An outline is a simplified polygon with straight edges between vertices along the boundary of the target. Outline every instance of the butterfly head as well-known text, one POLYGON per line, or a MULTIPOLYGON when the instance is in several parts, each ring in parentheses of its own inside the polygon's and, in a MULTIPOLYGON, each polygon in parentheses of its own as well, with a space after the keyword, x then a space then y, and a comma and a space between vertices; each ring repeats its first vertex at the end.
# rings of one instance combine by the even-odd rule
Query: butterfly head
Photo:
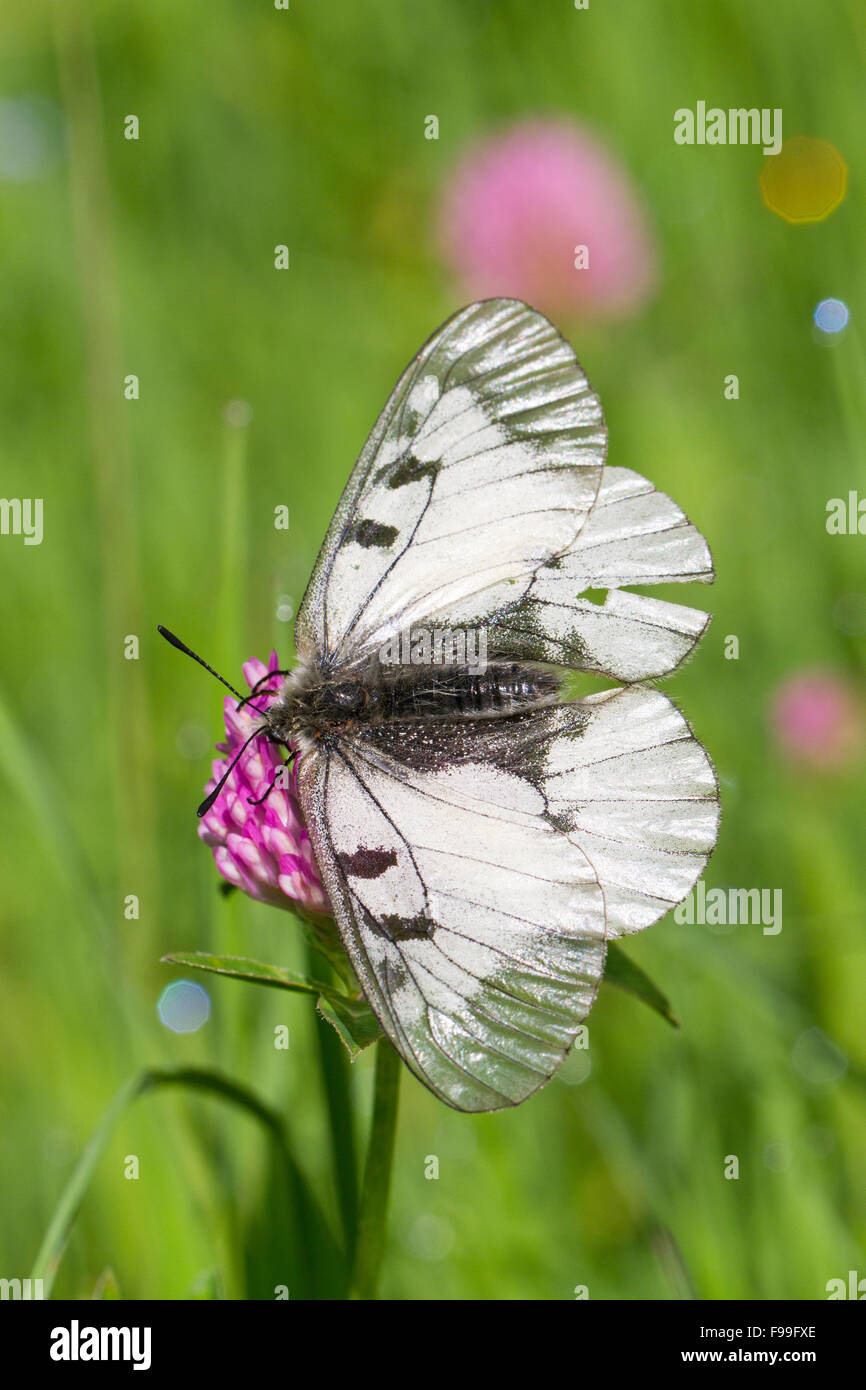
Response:
POLYGON ((376 718, 377 688, 355 673, 333 674, 302 663, 289 674, 279 698, 265 713, 269 733, 279 741, 300 746, 302 753, 308 747, 326 740, 333 733, 344 731, 358 722, 376 718))

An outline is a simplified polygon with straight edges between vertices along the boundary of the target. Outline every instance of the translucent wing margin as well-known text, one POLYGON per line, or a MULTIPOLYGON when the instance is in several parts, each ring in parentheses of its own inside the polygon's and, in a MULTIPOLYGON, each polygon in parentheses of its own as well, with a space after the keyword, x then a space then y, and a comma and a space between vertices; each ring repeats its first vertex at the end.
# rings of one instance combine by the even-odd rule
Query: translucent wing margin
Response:
POLYGON ((447 617, 450 624, 479 624, 524 596, 537 569, 573 544, 598 492, 607 439, 601 408, 570 346, 544 317, 518 301, 499 299, 472 304, 445 323, 420 351, 401 377, 367 442, 340 501, 299 612, 295 639, 302 658, 336 666, 377 649, 390 635, 427 620, 447 617))

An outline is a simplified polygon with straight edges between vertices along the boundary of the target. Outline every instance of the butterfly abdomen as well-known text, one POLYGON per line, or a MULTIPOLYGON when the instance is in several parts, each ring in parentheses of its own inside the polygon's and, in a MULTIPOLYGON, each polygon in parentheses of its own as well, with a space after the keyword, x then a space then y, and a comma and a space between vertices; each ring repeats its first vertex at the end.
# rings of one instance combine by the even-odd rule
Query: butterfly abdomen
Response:
POLYGON ((554 671, 526 663, 493 661, 482 671, 461 665, 403 668, 383 680, 378 690, 380 718, 387 720, 454 718, 502 718, 557 701, 559 694, 559 679, 554 671))

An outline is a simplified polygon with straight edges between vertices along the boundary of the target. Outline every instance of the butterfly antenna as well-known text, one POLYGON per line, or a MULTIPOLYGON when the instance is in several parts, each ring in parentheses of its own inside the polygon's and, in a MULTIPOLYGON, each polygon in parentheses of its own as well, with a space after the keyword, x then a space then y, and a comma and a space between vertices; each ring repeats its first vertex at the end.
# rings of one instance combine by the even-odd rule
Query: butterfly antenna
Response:
POLYGON ((244 699, 232 685, 210 665, 163 625, 158 625, 158 631, 170 644, 193 659, 211 674, 217 678, 228 690, 240 700, 244 699))
POLYGON ((253 739, 265 733, 266 728, 257 728, 246 740, 214 788, 196 810, 199 818, 203 817, 211 808, 218 797, 230 774, 253 739))

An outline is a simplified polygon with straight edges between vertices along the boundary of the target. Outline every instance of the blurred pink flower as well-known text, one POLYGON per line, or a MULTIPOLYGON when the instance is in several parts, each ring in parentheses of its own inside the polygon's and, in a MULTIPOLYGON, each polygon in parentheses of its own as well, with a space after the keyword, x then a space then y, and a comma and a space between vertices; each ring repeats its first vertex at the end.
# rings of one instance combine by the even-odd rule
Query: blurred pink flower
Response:
POLYGON ((523 123, 470 149, 443 192, 439 229, 445 254, 471 297, 514 296, 551 313, 577 312, 588 317, 617 317, 636 310, 650 294, 657 274, 655 249, 640 195, 624 168, 595 138, 576 124, 564 121, 523 123), (576 247, 588 248, 588 268, 575 269, 576 247))
POLYGON ((771 721, 777 744, 790 761, 816 769, 830 771, 842 768, 861 754, 864 744, 864 714, 860 700, 845 679, 830 672, 806 671, 787 677, 776 689, 771 706, 771 721))
MULTIPOLYGON (((262 797, 283 761, 285 751, 265 738, 255 739, 240 759, 215 802, 199 823, 199 835, 212 848, 218 872, 230 883, 255 898, 278 906, 320 914, 330 911, 316 866, 309 837, 303 822, 297 795, 297 775, 293 764, 284 786, 275 786, 261 805, 250 805, 247 798, 262 797)), ((224 757, 213 762, 213 776, 204 789, 209 793, 261 718, 249 705, 237 712, 236 701, 227 696, 225 703, 226 743, 217 746, 224 757)), ((278 670, 278 655, 273 651, 267 668, 256 659, 244 663, 244 676, 250 688, 268 672, 278 670)), ((282 682, 275 676, 272 690, 266 690, 254 701, 261 711, 273 701, 282 682)))

